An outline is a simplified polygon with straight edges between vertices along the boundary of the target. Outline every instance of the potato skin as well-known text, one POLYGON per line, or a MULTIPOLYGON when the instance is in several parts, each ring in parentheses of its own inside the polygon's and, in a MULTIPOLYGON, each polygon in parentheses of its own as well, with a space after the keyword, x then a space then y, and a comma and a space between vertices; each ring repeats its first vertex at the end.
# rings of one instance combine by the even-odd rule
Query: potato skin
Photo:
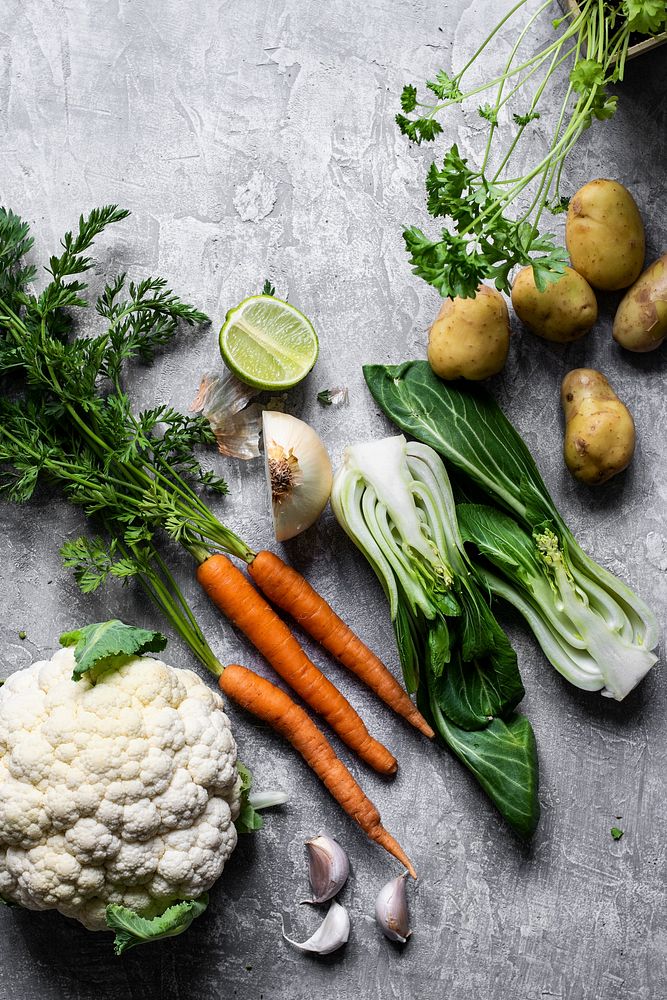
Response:
POLYGON ((598 309, 595 293, 586 280, 572 268, 566 267, 564 274, 555 282, 550 282, 544 291, 540 293, 535 284, 532 266, 527 266, 518 272, 513 282, 511 296, 515 312, 524 325, 534 334, 552 342, 567 343, 583 337, 597 321, 598 309))
POLYGON ((573 268, 595 288, 610 291, 626 288, 636 280, 642 270, 645 251, 644 227, 638 208, 630 192, 618 182, 606 179, 596 179, 583 186, 570 200, 566 224, 566 244, 573 268))
POLYGON ((631 462, 635 447, 635 427, 633 419, 626 406, 618 398, 602 373, 592 369, 576 369, 566 374, 561 387, 561 400, 566 422, 564 445, 564 457, 566 465, 574 477, 589 485, 600 485, 625 469, 631 462))
POLYGON ((446 380, 461 378, 476 381, 485 379, 501 371, 505 364, 509 348, 510 329, 508 308, 501 293, 485 285, 479 285, 475 298, 463 298, 445 299, 430 330, 428 346, 428 360, 435 374, 446 380))
POLYGON ((623 297, 615 315, 613 327, 613 337, 622 347, 635 352, 648 352, 660 346, 667 335, 667 253, 653 263, 639 278, 623 297))

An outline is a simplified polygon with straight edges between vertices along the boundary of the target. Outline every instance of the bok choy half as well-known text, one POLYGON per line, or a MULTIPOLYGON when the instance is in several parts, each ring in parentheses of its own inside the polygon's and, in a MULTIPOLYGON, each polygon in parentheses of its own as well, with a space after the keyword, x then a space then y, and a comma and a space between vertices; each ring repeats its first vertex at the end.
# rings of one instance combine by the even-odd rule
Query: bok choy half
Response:
POLYGON ((524 838, 532 835, 540 815, 537 794, 538 770, 534 735, 529 721, 514 711, 524 693, 514 650, 494 617, 477 584, 458 529, 453 495, 443 462, 433 449, 417 442, 408 444, 402 435, 348 447, 334 481, 331 502, 337 520, 367 558, 380 581, 388 599, 406 685, 446 745, 471 772, 511 826, 524 838))
POLYGON ((436 378, 427 362, 414 361, 395 366, 369 365, 363 368, 369 389, 387 416, 402 430, 437 450, 449 463, 475 483, 498 507, 463 504, 457 510, 464 541, 473 545, 480 559, 475 561, 480 581, 492 592, 506 599, 522 613, 552 665, 575 686, 621 700, 634 688, 658 659, 652 651, 658 640, 658 622, 648 607, 629 587, 596 563, 582 550, 559 513, 525 443, 488 392, 478 386, 453 386, 436 378))

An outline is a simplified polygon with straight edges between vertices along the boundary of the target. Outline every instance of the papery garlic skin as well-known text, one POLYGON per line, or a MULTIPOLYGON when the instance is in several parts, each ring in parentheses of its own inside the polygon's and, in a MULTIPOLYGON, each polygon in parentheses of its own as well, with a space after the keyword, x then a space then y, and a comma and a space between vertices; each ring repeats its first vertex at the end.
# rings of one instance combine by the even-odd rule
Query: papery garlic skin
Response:
POLYGON ((321 514, 328 501, 333 481, 333 471, 327 451, 317 433, 305 422, 287 413, 265 411, 262 416, 266 475, 270 490, 275 538, 281 542, 296 536, 312 525, 321 514))
POLYGON ((390 940, 404 944, 412 933, 409 924, 406 887, 407 871, 403 874, 392 880, 383 886, 376 899, 376 919, 386 937, 390 940))
POLYGON ((282 931, 284 939, 294 947, 303 952, 309 952, 324 955, 334 952, 348 941, 350 930, 350 919, 347 910, 333 899, 328 911, 321 925, 309 939, 301 943, 289 938, 285 933, 284 922, 282 931))
POLYGON ((348 878, 350 869, 349 860, 345 851, 334 839, 324 835, 320 835, 305 842, 309 857, 309 879, 313 892, 313 899, 305 901, 316 904, 327 901, 336 895, 341 890, 348 878))
POLYGON ((349 391, 347 387, 334 387, 336 388, 326 389, 319 392, 317 397, 319 402, 326 407, 343 405, 347 405, 349 401, 349 391))
POLYGON ((261 408, 256 404, 247 405, 259 391, 244 385, 229 371, 222 374, 207 373, 202 377, 198 393, 190 407, 191 412, 201 413, 208 421, 217 443, 219 452, 227 456, 247 460, 260 456, 259 439, 261 428, 261 408))

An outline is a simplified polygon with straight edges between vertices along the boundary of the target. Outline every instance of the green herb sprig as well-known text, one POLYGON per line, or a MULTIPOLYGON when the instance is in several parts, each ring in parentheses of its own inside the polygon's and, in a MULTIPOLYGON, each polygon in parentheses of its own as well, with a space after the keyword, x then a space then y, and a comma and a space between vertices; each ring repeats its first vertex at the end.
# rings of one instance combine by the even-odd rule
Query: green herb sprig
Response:
POLYGON ((662 0, 623 0, 617 5, 598 0, 583 0, 577 13, 557 17, 553 23, 559 34, 539 51, 524 55, 538 23, 555 0, 540 4, 520 30, 502 72, 480 84, 465 87, 471 68, 486 55, 499 32, 526 6, 527 0, 519 0, 503 17, 460 70, 452 76, 443 70, 425 84, 427 93, 422 97, 414 84, 404 86, 401 96, 401 112, 395 117, 400 131, 415 143, 434 140, 443 130, 442 120, 450 108, 467 103, 477 104, 477 112, 490 126, 481 166, 472 167, 453 143, 439 167, 433 163, 426 176, 428 212, 435 218, 447 217, 451 222, 433 239, 416 226, 405 228, 404 239, 414 272, 438 290, 443 297, 473 297, 481 280, 492 280, 500 291, 510 292, 510 275, 515 266, 533 265, 536 286, 541 290, 562 274, 568 258, 551 233, 540 233, 540 222, 545 210, 557 214, 567 209, 568 198, 560 190, 565 161, 585 130, 596 120, 606 120, 614 115, 618 99, 608 88, 623 78, 630 37, 636 32, 654 36, 667 29, 667 4, 662 0), (552 84, 562 79, 562 71, 569 66, 569 75, 546 153, 526 169, 516 172, 517 155, 530 137, 531 124, 541 118, 541 108, 555 104, 552 84), (501 111, 513 109, 513 127, 502 124, 501 111), (478 105, 480 97, 491 90, 493 99, 478 105), (516 213, 518 199, 528 206, 516 213), (492 167, 492 153, 499 146, 499 153, 492 167))
POLYGON ((35 268, 22 262, 32 244, 27 227, 11 212, 0 208, 0 374, 12 375, 21 392, 0 396, 0 492, 19 504, 30 499, 40 479, 58 483, 72 503, 81 505, 89 516, 103 516, 106 526, 124 542, 149 541, 163 531, 193 551, 210 545, 247 560, 252 550, 217 519, 192 486, 199 485, 221 495, 227 491, 226 482, 201 466, 194 450, 215 440, 205 419, 183 415, 165 405, 135 413, 120 379, 127 363, 134 359, 146 362, 174 338, 181 325, 191 326, 208 321, 205 314, 180 300, 160 277, 129 283, 123 273, 106 285, 95 306, 106 325, 101 333, 84 339, 72 336, 72 311, 86 306, 84 274, 94 265, 88 249, 108 225, 121 221, 129 214, 113 205, 97 209, 79 220, 78 232, 64 235, 61 255, 50 257, 48 272, 52 277, 38 297, 27 289, 35 268))

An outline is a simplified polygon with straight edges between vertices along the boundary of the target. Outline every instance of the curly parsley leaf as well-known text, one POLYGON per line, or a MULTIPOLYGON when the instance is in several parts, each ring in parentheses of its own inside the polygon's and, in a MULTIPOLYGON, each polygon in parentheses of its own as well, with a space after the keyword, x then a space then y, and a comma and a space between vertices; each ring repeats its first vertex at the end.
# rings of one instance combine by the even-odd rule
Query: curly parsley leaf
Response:
POLYGON ((533 111, 522 114, 514 113, 513 116, 514 123, 521 127, 528 125, 532 121, 540 119, 540 113, 533 111))
POLYGON ((618 95, 608 95, 604 90, 600 90, 596 94, 588 115, 585 121, 585 128, 590 125, 593 117, 599 120, 607 120, 614 116, 616 112, 618 103, 618 95))
POLYGON ((496 127, 498 124, 497 109, 488 103, 480 106, 477 109, 479 115, 493 126, 496 127))
MULTIPOLYGON (((418 144, 424 141, 431 141, 444 130, 434 114, 439 110, 437 105, 428 108, 428 113, 418 117, 411 118, 407 116, 414 112, 418 103, 417 99, 418 95, 416 87, 411 84, 406 84, 401 93, 400 100, 402 112, 396 115, 395 120, 402 134, 406 135, 410 140, 418 144)), ((427 81, 426 86, 439 98, 444 101, 457 103, 462 99, 463 95, 458 86, 456 78, 452 78, 444 71, 438 71, 435 80, 427 81)))
POLYGON ((414 272, 436 288, 442 296, 473 297, 481 281, 491 279, 500 291, 510 292, 510 273, 515 266, 533 265, 536 283, 540 289, 563 273, 567 257, 564 249, 556 245, 552 234, 541 234, 531 223, 511 221, 502 212, 501 191, 480 173, 471 170, 466 159, 461 156, 457 146, 453 145, 443 159, 442 167, 432 164, 426 176, 427 203, 429 212, 435 218, 446 217, 452 220, 451 229, 443 229, 439 240, 431 240, 417 227, 406 229, 403 234, 414 272))
POLYGON ((417 102, 417 88, 409 84, 405 85, 401 93, 400 101, 402 109, 406 114, 410 113, 415 109, 417 102))
POLYGON ((566 213, 569 207, 570 198, 562 195, 557 195, 552 200, 547 203, 547 209, 554 215, 566 213))
POLYGON ((460 225, 468 225, 477 211, 475 207, 467 203, 479 176, 469 169, 467 165, 468 161, 460 156, 458 147, 455 143, 445 155, 441 169, 433 162, 426 175, 427 206, 429 212, 433 217, 448 216, 455 218, 460 225))
POLYGON ((404 230, 403 235, 414 273, 435 287, 443 297, 450 296, 473 297, 479 284, 486 275, 485 263, 479 253, 469 252, 469 240, 443 230, 440 240, 430 241, 421 230, 416 227, 404 230))
POLYGON ((419 144, 423 141, 430 141, 434 139, 436 135, 442 132, 442 127, 438 121, 434 118, 425 117, 412 120, 403 115, 398 114, 395 119, 401 132, 405 135, 412 141, 419 144))
POLYGON ((583 95, 588 93, 596 87, 604 86, 604 68, 600 62, 590 58, 578 60, 570 72, 569 76, 573 89, 578 93, 583 95))
POLYGON ((435 80, 426 81, 426 87, 438 97, 442 100, 449 100, 457 102, 462 99, 463 94, 458 85, 458 81, 456 77, 450 77, 444 70, 440 70, 436 75, 435 80))
POLYGON ((628 22, 628 26, 631 31, 647 35, 658 35, 667 28, 667 3, 663 0, 623 0, 623 9, 628 22))

